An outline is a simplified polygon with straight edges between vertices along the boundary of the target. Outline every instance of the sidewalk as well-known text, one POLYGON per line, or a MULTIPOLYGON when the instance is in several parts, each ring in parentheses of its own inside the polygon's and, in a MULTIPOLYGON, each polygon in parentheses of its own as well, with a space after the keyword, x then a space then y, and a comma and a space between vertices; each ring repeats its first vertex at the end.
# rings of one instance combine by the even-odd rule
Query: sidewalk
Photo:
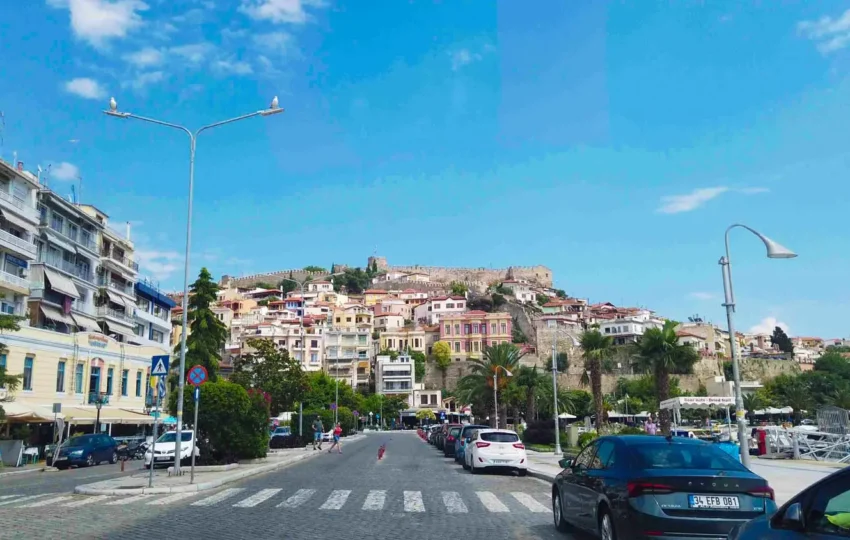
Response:
MULTIPOLYGON (((317 451, 311 451, 309 446, 305 448, 270 450, 267 457, 242 463, 219 466, 195 466, 195 484, 190 483, 189 467, 184 466, 182 476, 171 476, 172 467, 165 469, 155 469, 154 474, 153 487, 148 487, 149 472, 145 470, 141 473, 79 486, 74 489, 74 493, 88 495, 129 495, 178 493, 210 490, 244 478, 285 468, 300 461, 313 458, 322 453, 317 451)), ((364 439, 367 435, 354 435, 343 439, 343 443, 352 443, 364 439)))
POLYGON ((38 472, 42 472, 46 467, 45 462, 39 462, 39 463, 27 465, 20 467, 7 467, 0 468, 0 477, 38 472))

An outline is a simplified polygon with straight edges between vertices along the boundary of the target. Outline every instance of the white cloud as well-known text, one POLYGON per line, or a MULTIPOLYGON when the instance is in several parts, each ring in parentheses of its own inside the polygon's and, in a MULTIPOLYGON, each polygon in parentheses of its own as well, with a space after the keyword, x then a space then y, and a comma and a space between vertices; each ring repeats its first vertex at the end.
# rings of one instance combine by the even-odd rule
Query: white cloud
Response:
POLYGON ((199 43, 183 45, 169 48, 169 51, 174 54, 181 57, 189 62, 193 64, 198 64, 202 62, 213 52, 215 48, 212 44, 204 42, 199 43))
POLYGON ((291 51, 294 41, 291 35, 286 32, 272 32, 270 33, 254 35, 252 39, 254 43, 261 51, 265 56, 276 55, 285 55, 291 51))
POLYGON ((837 18, 826 16, 822 17, 816 21, 802 21, 798 23, 797 28, 799 32, 817 43, 817 48, 821 53, 826 54, 839 50, 850 44, 850 8, 837 18))
POLYGON ((688 194, 682 195, 663 196, 661 199, 662 205, 658 210, 658 212, 670 214, 692 211, 698 208, 707 202, 730 190, 726 187, 713 187, 711 188, 703 188, 697 189, 688 194))
POLYGON ((326 4, 320 0, 243 0, 238 10, 254 19, 263 20, 267 20, 274 23, 281 23, 302 24, 306 23, 309 17, 306 8, 309 7, 319 8, 326 4))
POLYGON ((748 188, 742 188, 735 190, 743 194, 759 194, 766 193, 770 192, 770 189, 765 187, 752 187, 748 188))
POLYGON ((68 9, 70 13, 71 25, 74 34, 79 38, 98 48, 104 47, 110 40, 124 38, 129 32, 144 24, 139 13, 148 9, 148 5, 139 0, 49 0, 48 4, 55 8, 68 9))
POLYGON ((688 295, 692 298, 699 300, 711 300, 715 298, 715 295, 711 293, 705 292, 693 292, 688 295))
POLYGON ((125 81, 122 85, 124 87, 130 87, 137 91, 140 91, 152 84, 162 81, 164 78, 164 73, 161 71, 155 71, 136 74, 136 77, 129 81, 125 81))
POLYGON ((158 65, 163 62, 164 56, 160 50, 150 47, 146 47, 136 52, 125 55, 124 59, 138 67, 150 67, 158 65))
POLYGON ((790 335, 790 330, 787 324, 774 317, 766 317, 760 321, 757 325, 752 326, 749 330, 749 333, 754 334, 772 334, 774 330, 778 325, 786 334, 790 335))
POLYGON ((137 249, 135 252, 135 258, 141 269, 160 281, 166 280, 177 271, 183 268, 183 256, 174 251, 164 251, 137 249))
POLYGON ((219 60, 213 63, 214 68, 226 74, 245 75, 253 73, 251 65, 244 61, 232 60, 219 60))
POLYGON ((67 181, 76 180, 79 176, 79 170, 77 166, 67 162, 62 162, 50 167, 50 178, 61 181, 67 181))
POLYGON ((450 54, 451 60, 452 70, 457 71, 467 65, 482 59, 482 54, 474 53, 465 48, 454 51, 450 54))
POLYGON ((103 99, 106 95, 105 89, 96 81, 90 78, 75 78, 65 83, 65 90, 80 97, 88 99, 103 99))

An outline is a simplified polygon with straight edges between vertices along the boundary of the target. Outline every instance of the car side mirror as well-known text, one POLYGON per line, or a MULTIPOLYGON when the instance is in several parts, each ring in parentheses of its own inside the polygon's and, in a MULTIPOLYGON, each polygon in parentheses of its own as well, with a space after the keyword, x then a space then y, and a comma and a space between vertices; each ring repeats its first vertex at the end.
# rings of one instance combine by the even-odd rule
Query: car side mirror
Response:
POLYGON ((559 465, 562 469, 567 469, 572 467, 573 461, 572 459, 568 458, 564 458, 558 461, 559 465))
POLYGON ((785 511, 784 511, 780 520, 779 526, 784 529, 800 531, 804 529, 804 523, 802 507, 800 503, 794 503, 787 507, 785 511))
POLYGON ((471 444, 472 440, 472 438, 471 437, 467 437, 465 440, 466 445, 467 444, 471 444))

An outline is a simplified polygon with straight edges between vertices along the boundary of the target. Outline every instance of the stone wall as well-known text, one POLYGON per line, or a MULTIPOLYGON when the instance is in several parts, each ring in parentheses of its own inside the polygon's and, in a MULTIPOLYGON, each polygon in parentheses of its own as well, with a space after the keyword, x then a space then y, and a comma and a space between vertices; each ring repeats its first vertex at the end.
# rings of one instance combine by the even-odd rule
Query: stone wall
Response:
POLYGON ((505 269, 469 268, 434 267, 418 266, 388 266, 387 271, 409 273, 418 272, 428 275, 431 281, 447 283, 454 281, 461 281, 488 284, 501 281, 511 277, 518 279, 526 279, 540 284, 544 286, 552 286, 552 272, 548 267, 542 266, 520 267, 510 267, 505 269))
POLYGON ((329 275, 329 272, 308 272, 301 269, 292 269, 238 277, 223 275, 219 284, 223 287, 231 286, 235 287, 248 288, 252 287, 261 282, 269 283, 276 286, 284 278, 291 278, 302 283, 308 276, 313 280, 318 280, 329 275))
MULTIPOLYGON (((466 361, 453 361, 446 371, 446 388, 452 390, 456 388, 459 379, 470 373, 470 363, 466 361)), ((426 372, 422 382, 424 383, 425 389, 430 390, 442 389, 442 371, 438 369, 434 361, 430 359, 426 361, 426 372)))

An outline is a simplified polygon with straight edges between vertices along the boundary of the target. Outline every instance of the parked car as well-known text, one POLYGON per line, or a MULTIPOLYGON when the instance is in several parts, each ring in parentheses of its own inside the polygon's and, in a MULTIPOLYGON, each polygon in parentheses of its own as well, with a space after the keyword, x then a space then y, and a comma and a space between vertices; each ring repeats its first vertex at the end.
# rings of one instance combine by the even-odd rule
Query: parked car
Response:
POLYGON ((461 427, 461 424, 443 424, 437 436, 437 443, 436 445, 439 450, 444 451, 445 447, 446 441, 449 435, 449 429, 457 427, 461 427))
POLYGON ((487 429, 472 430, 471 436, 466 439, 465 462, 465 468, 469 469, 473 474, 481 472, 486 469, 495 470, 506 470, 517 471, 520 476, 525 476, 527 472, 527 457, 524 444, 520 440, 519 436, 513 431, 501 429, 487 429))
POLYGON ((640 435, 602 437, 589 444, 574 460, 564 459, 560 463, 564 470, 556 476, 552 486, 552 503, 555 525, 561 532, 574 528, 591 532, 606 540, 622 539, 679 538, 722 539, 737 525, 758 516, 767 515, 775 511, 774 494, 767 481, 749 470, 726 452, 709 443, 694 439, 640 435))
POLYGON ((72 437, 65 441, 59 449, 58 455, 54 463, 55 467, 63 470, 73 466, 93 466, 105 461, 113 464, 117 462, 117 443, 111 436, 104 434, 86 434, 72 437))
POLYGON ((850 538, 850 467, 837 471, 807 488, 788 501, 773 514, 760 516, 734 528, 727 538, 730 540, 751 540, 767 538, 779 540, 825 540, 850 538))
MULTIPOLYGON (((177 440, 176 435, 176 431, 171 431, 164 434, 157 439, 155 446, 153 445, 144 453, 145 468, 150 468, 152 456, 151 451, 155 452, 155 458, 153 459, 154 467, 162 465, 173 465, 175 461, 176 445, 177 440)), ((181 464, 189 463, 192 453, 193 446, 196 458, 200 455, 199 448, 194 443, 194 431, 190 430, 185 430, 181 432, 181 445, 180 454, 181 464)))
POLYGON ((291 436, 291 430, 290 426, 278 426, 270 433, 270 437, 281 436, 291 436))
POLYGON ((455 454, 455 446, 457 439, 458 439, 463 428, 461 425, 450 426, 446 434, 443 446, 443 453, 444 457, 453 457, 455 454))
POLYGON ((429 444, 436 445, 436 436, 441 427, 440 425, 434 425, 429 428, 427 435, 427 440, 429 444))
POLYGON ((462 426, 459 436, 456 438, 454 454, 456 462, 464 464, 465 469, 465 459, 466 439, 469 438, 473 431, 479 429, 488 429, 490 426, 482 425, 467 424, 462 426))

